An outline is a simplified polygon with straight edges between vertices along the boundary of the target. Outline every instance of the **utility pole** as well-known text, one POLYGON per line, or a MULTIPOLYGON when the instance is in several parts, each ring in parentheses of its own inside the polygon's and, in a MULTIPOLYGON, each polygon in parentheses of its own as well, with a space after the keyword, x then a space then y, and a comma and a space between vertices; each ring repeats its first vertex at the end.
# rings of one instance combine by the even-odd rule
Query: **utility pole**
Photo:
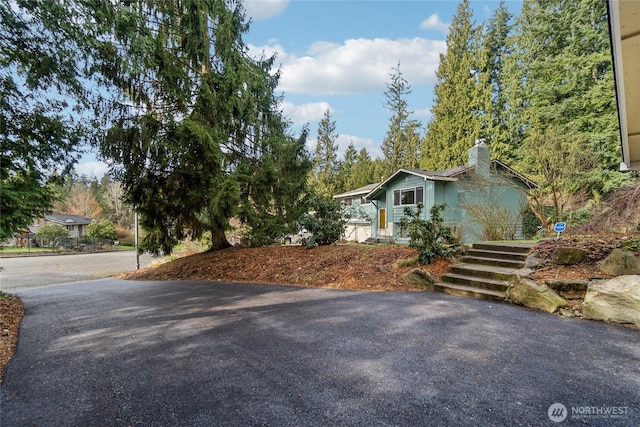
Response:
POLYGON ((136 270, 139 270, 140 266, 139 251, 138 252, 139 242, 138 221, 138 213, 134 211, 134 241, 136 257, 136 270))

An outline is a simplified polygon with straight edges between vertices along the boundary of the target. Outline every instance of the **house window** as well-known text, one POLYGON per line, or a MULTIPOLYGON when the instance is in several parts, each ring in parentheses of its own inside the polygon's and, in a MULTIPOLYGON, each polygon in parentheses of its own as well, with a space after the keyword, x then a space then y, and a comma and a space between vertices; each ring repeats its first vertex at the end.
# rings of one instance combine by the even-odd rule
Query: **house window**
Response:
POLYGON ((68 225, 67 228, 69 231, 73 231, 75 230, 75 226, 73 225, 68 225))
POLYGON ((362 205, 367 203, 366 198, 366 196, 361 196, 360 199, 360 204, 362 205))
POLYGON ((394 206, 413 205, 423 201, 424 193, 424 187, 416 187, 412 188, 394 191, 394 206))

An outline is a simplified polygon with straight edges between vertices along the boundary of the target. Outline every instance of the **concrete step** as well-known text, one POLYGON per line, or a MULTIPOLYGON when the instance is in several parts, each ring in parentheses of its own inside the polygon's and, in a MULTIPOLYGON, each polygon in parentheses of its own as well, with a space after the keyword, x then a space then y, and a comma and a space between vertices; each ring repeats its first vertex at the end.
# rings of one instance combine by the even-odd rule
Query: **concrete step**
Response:
POLYGON ((474 249, 502 252, 528 254, 533 246, 533 244, 526 243, 506 242, 480 242, 472 244, 474 249))
POLYGON ((483 249, 477 249, 474 247, 467 251, 467 255, 478 258, 497 259, 517 261, 524 262, 528 255, 528 253, 512 252, 498 251, 483 249))
POLYGON ((507 290, 509 286, 508 282, 515 271, 523 267, 532 245, 528 244, 495 242, 474 243, 472 247, 462 259, 462 263, 455 264, 449 267, 449 272, 443 275, 440 282, 433 286, 435 290, 450 294, 494 301, 504 301, 507 290))
POLYGON ((489 265, 490 266, 479 264, 461 263, 450 266, 449 271, 452 273, 479 278, 487 278, 501 280, 509 280, 517 268, 502 267, 489 265))
POLYGON ((389 236, 382 236, 380 237, 369 237, 362 243, 369 244, 392 243, 394 242, 393 237, 389 236))
POLYGON ((440 282, 434 285, 435 290, 452 295, 475 298, 485 300, 502 302, 505 298, 505 292, 483 289, 472 286, 468 286, 457 284, 440 282))
POLYGON ((441 280, 443 283, 459 285, 478 288, 479 289, 502 292, 506 292, 509 286, 507 280, 503 280, 458 274, 450 272, 442 275, 441 280))
POLYGON ((461 256, 461 261, 468 264, 473 264, 491 266, 512 268, 513 269, 519 269, 524 267, 524 261, 520 260, 513 260, 500 258, 478 257, 469 255, 461 256))

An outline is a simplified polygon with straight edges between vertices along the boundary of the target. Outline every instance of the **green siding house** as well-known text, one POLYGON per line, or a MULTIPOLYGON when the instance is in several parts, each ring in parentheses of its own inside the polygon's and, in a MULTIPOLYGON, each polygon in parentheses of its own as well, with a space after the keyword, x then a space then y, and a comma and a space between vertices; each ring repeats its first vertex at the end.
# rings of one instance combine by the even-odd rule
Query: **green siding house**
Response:
POLYGON ((373 183, 332 197, 340 203, 343 217, 346 221, 346 224, 343 236, 343 240, 359 242, 363 242, 372 237, 372 219, 374 216, 374 207, 366 197, 371 191, 378 186, 378 183, 373 183))
MULTIPOLYGON (((415 210, 419 202, 423 204, 422 216, 427 220, 430 216, 430 210, 433 205, 447 204, 443 214, 446 224, 455 228, 463 243, 468 243, 491 239, 519 239, 524 237, 522 231, 522 213, 526 205, 526 194, 529 189, 534 188, 536 184, 499 161, 490 159, 489 149, 483 141, 478 141, 469 151, 469 161, 466 165, 439 171, 429 171, 405 168, 399 170, 379 184, 374 184, 366 195, 358 194, 360 210, 365 211, 370 220, 367 238, 375 240, 392 240, 398 242, 408 242, 407 232, 400 225, 400 221, 405 215, 406 207, 415 210)), ((363 241, 361 234, 355 239, 350 239, 348 235, 353 225, 348 220, 345 239, 363 241)), ((343 205, 351 192, 335 196, 343 205)), ((360 228, 364 229, 365 225, 360 222, 360 228)))

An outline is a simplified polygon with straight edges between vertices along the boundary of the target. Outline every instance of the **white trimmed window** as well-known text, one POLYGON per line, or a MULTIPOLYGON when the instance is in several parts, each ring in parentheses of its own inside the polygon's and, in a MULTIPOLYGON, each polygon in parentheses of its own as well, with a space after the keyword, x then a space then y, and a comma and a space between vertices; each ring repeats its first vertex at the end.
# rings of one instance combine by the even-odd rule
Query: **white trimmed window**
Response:
POLYGON ((417 187, 399 190, 394 190, 394 206, 417 205, 415 204, 423 202, 424 194, 424 187, 420 186, 421 187, 417 187))

